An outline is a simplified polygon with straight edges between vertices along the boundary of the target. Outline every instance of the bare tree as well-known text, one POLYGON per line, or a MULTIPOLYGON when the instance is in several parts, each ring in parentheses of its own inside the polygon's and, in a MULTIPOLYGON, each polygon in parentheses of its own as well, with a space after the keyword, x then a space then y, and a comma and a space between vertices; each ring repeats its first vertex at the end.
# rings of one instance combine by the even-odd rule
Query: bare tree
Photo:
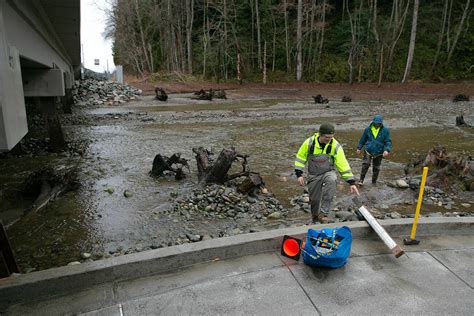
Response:
POLYGON ((297 15, 297 63, 296 68, 297 66, 296 75, 296 80, 300 81, 302 76, 302 14, 303 0, 298 0, 297 15))
POLYGON ((414 5, 412 21, 412 26, 410 40, 409 48, 406 66, 405 71, 403 78, 401 82, 404 83, 408 80, 410 74, 413 58, 416 39, 416 35, 417 23, 419 4, 419 0, 414 0, 414 5))
POLYGON ((290 72, 291 70, 291 65, 289 51, 289 43, 288 24, 288 11, 287 13, 288 8, 287 4, 287 0, 283 0, 283 10, 284 14, 285 30, 285 44, 286 60, 286 64, 287 72, 290 72))
POLYGON ((449 64, 453 53, 456 47, 456 45, 459 39, 461 32, 462 31, 464 22, 468 13, 470 4, 470 0, 467 0, 464 8, 462 17, 457 29, 451 48, 450 47, 446 63, 447 65, 449 64))
POLYGON ((188 73, 192 74, 193 70, 192 53, 192 31, 193 27, 194 9, 194 0, 186 0, 186 29, 187 55, 187 59, 188 73))
POLYGON ((434 74, 437 62, 443 41, 445 28, 446 26, 446 21, 449 4, 449 0, 445 0, 445 3, 443 11, 441 29, 438 37, 437 48, 435 56, 433 62, 431 72, 431 77, 434 74))
POLYGON ((322 20, 321 25, 322 25, 321 29, 320 44, 319 48, 317 64, 319 66, 322 53, 324 40, 325 31, 325 27, 326 9, 326 0, 323 0, 322 7, 322 20))
POLYGON ((261 42, 261 36, 260 17, 259 8, 258 4, 259 0, 255 0, 255 10, 256 18, 257 38, 257 43, 258 65, 260 70, 262 69, 261 42))

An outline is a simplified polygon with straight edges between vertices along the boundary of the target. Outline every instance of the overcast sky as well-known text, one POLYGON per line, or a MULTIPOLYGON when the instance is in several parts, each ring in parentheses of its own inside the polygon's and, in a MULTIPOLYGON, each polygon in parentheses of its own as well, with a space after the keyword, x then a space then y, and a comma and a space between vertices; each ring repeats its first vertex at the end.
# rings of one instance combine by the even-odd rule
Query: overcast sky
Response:
POLYGON ((107 7, 107 0, 81 0, 81 42, 83 50, 84 64, 86 68, 99 72, 104 72, 107 68, 107 62, 108 60, 109 71, 113 71, 115 67, 113 61, 111 45, 112 47, 111 41, 105 41, 102 35, 105 27, 105 13, 102 9, 107 7), (99 66, 94 65, 94 59, 99 59, 99 66))

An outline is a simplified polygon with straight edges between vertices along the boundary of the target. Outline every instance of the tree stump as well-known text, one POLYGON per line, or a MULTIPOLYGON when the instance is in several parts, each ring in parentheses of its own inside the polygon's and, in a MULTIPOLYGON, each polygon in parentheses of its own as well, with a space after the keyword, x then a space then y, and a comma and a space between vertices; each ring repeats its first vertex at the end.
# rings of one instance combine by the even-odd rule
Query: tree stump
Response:
POLYGON ((156 155, 153 162, 152 169, 150 172, 150 176, 159 177, 163 176, 165 171, 169 171, 175 174, 175 178, 178 180, 184 179, 186 176, 182 169, 185 167, 187 167, 189 171, 189 166, 186 159, 180 157, 180 153, 176 153, 169 157, 163 156, 159 154, 156 155))
POLYGON ((343 96, 341 101, 344 102, 351 102, 352 101, 350 96, 343 96))
POLYGON ((168 97, 168 96, 165 91, 161 88, 157 87, 155 87, 155 99, 160 100, 158 101, 163 101, 163 102, 167 101, 168 97))
POLYGON ((319 104, 321 104, 328 103, 328 99, 326 98, 324 98, 320 95, 322 94, 319 94, 315 96, 312 96, 313 100, 314 98, 314 103, 319 104))
POLYGON ((463 115, 461 115, 456 117, 456 126, 461 127, 472 127, 471 125, 467 124, 464 120, 463 115))
MULTIPOLYGON (((247 169, 247 160, 248 156, 239 153, 232 147, 221 151, 217 159, 212 164, 212 162, 209 156, 210 152, 202 147, 197 148, 193 148, 198 168, 198 178, 201 185, 212 183, 221 184, 239 177, 248 177, 251 175, 256 175, 260 177, 257 173, 249 172, 247 169), (228 173, 234 161, 239 161, 239 157, 242 161, 242 172, 236 173, 229 176, 228 173)), ((255 182, 259 183, 256 179, 255 182)))
POLYGON ((453 99, 453 102, 468 102, 470 100, 468 95, 460 94, 456 95, 453 99))

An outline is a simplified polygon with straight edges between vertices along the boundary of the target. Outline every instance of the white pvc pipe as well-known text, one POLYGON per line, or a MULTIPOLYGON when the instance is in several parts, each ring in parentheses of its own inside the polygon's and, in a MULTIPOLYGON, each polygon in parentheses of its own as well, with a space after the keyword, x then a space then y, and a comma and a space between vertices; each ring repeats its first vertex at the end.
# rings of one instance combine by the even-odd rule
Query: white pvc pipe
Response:
POLYGON ((397 258, 404 254, 404 250, 399 246, 396 243, 388 234, 382 226, 376 220, 365 206, 360 206, 359 211, 363 216, 368 223, 374 230, 386 245, 390 248, 392 252, 397 258))

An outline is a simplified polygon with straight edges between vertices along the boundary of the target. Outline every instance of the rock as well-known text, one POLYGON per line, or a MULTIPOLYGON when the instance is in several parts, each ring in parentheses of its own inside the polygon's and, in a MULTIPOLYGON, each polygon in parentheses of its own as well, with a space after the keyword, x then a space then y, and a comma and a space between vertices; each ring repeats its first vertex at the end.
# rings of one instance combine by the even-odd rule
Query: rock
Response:
POLYGON ((462 206, 466 208, 470 208, 471 206, 471 204, 467 203, 461 203, 461 207, 462 206))
POLYGON ((406 182, 406 181, 402 179, 399 179, 395 181, 396 186, 399 188, 404 188, 402 189, 409 188, 409 186, 406 182))
POLYGON ((267 218, 268 219, 280 219, 282 216, 281 212, 277 211, 275 212, 274 212, 268 215, 267 218))
POLYGON ((347 219, 347 221, 360 221, 360 220, 357 215, 353 214, 350 218, 347 219))
POLYGON ((25 274, 30 273, 36 271, 36 268, 30 267, 29 267, 25 269, 24 273, 27 273, 25 274))
POLYGON ((428 217, 443 217, 443 214, 439 212, 435 212, 437 213, 432 213, 428 214, 428 217))
POLYGON ((389 217, 393 219, 400 219, 401 217, 401 215, 397 212, 393 212, 389 214, 389 217))
POLYGON ((346 221, 355 214, 351 213, 353 212, 345 211, 338 211, 340 212, 336 212, 335 216, 343 221, 346 221))
POLYGON ((197 235, 191 234, 186 234, 186 237, 192 242, 197 242, 201 240, 201 236, 196 234, 197 235))
POLYGON ((249 196, 247 196, 247 201, 252 204, 256 203, 257 202, 256 198, 249 196))
POLYGON ((419 188, 421 181, 420 179, 416 178, 412 178, 410 179, 408 184, 409 184, 410 189, 415 190, 419 188))
POLYGON ((232 234, 235 235, 242 233, 240 232, 242 231, 238 228, 234 228, 236 229, 233 229, 232 234))
POLYGON ((243 213, 244 211, 245 210, 241 207, 237 205, 234 206, 234 211, 238 213, 243 213))
POLYGON ((114 193, 114 188, 110 187, 109 187, 105 189, 104 188, 104 192, 106 192, 110 194, 114 193))
POLYGON ((91 258, 91 254, 86 252, 85 252, 81 254, 81 258, 83 259, 87 259, 91 258))
POLYGON ((71 262, 70 262, 66 265, 69 266, 82 264, 78 261, 73 261, 71 262))
POLYGON ((171 193, 170 191, 170 195, 173 199, 174 198, 178 197, 179 193, 176 191, 172 191, 171 193))
POLYGON ((125 190, 123 193, 124 197, 129 198, 133 196, 133 195, 129 190, 125 190))

